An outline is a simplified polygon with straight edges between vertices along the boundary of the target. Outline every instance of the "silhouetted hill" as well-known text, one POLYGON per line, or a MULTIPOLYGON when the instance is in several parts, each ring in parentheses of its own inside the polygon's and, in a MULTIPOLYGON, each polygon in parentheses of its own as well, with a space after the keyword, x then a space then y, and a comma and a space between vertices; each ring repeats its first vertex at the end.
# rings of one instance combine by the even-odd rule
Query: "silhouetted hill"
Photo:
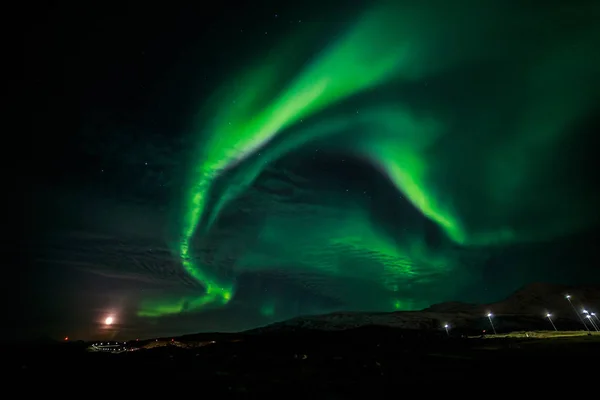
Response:
POLYGON ((600 285, 577 286, 573 286, 543 283, 533 283, 522 288, 516 291, 506 299, 489 305, 489 308, 493 309, 495 313, 502 314, 512 314, 545 315, 550 312, 557 317, 570 318, 577 318, 570 303, 565 297, 567 294, 571 295, 571 301, 578 311, 588 308, 600 307, 600 285))
POLYGON ((572 286, 542 283, 534 283, 521 288, 505 299, 491 304, 472 304, 457 302, 450 302, 433 305, 420 311, 378 313, 370 312, 340 312, 322 315, 304 316, 277 323, 253 330, 248 332, 256 334, 278 332, 293 332, 297 330, 319 330, 323 331, 352 329, 369 325, 384 326, 406 330, 440 330, 448 323, 452 330, 479 331, 491 328, 487 316, 491 311, 497 331, 546 329, 550 328, 546 315, 551 312, 554 322, 562 329, 583 329, 581 322, 565 295, 570 293, 573 306, 581 313, 584 308, 588 308, 592 311, 597 311, 600 304, 600 286, 572 286))
POLYGON ((557 317, 570 318, 576 318, 571 305, 564 296, 570 293, 572 303, 578 310, 600 304, 600 285, 578 286, 573 286, 545 283, 533 283, 519 289, 503 300, 493 303, 480 305, 457 302, 448 302, 433 305, 423 310, 430 312, 451 312, 474 313, 480 314, 490 312, 497 314, 524 315, 545 315, 549 312, 557 317))

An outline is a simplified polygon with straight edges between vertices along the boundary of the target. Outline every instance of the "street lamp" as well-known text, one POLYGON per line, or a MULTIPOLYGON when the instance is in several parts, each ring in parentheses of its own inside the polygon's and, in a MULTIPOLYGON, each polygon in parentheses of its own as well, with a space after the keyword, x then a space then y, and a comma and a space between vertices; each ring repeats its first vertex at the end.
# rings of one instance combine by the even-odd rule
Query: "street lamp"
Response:
POLYGON ((589 314, 591 315, 591 316, 595 318, 599 323, 600 321, 600 320, 596 314, 596 313, 593 312, 589 314))
POLYGON ((551 318, 551 314, 549 313, 547 313, 546 316, 549 320, 553 327, 556 332, 557 330, 557 329, 554 323, 551 318))
POLYGON ((497 333, 496 331, 492 320, 492 316, 493 316, 491 312, 487 314, 487 316, 488 318, 494 333, 494 334, 498 334, 497 333))
POLYGON ((591 324, 598 333, 598 328, 593 320, 591 315, 587 314, 589 315, 586 315, 586 317, 590 322, 591 324))
POLYGON ((445 324, 444 327, 448 336, 449 336, 449 325, 447 324, 445 324))
POLYGON ((571 300, 571 296, 567 294, 565 297, 569 302, 574 311, 586 329, 589 333, 589 329, 588 327, 585 323, 583 319, 579 313, 578 313, 571 300))

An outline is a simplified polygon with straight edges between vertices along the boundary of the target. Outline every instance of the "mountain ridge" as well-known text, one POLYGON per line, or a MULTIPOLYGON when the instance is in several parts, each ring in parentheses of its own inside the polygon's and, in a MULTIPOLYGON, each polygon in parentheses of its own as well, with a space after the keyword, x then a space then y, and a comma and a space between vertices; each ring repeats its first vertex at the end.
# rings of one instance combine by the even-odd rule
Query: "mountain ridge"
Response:
POLYGON ((420 311, 362 312, 343 311, 319 315, 301 316, 247 331, 245 333, 272 333, 301 330, 318 330, 331 331, 352 329, 370 325, 385 326, 408 330, 443 330, 447 323, 451 329, 480 330, 492 329, 486 314, 492 313, 495 329, 503 330, 553 329, 545 316, 550 313, 554 321, 562 329, 584 329, 574 309, 581 314, 584 307, 591 307, 591 312, 600 311, 593 307, 600 307, 600 285, 577 286, 535 282, 518 289, 502 300, 486 304, 474 304, 453 301, 435 304, 420 311), (571 295, 571 304, 566 298, 567 293, 571 295))

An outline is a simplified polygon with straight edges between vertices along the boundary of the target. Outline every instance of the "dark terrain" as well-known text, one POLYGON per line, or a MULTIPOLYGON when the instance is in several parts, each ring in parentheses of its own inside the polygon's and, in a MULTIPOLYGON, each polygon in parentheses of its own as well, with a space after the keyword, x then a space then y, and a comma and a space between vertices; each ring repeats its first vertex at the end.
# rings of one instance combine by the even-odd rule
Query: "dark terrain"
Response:
POLYGON ((93 342, 64 342, 48 340, 31 343, 4 343, 1 348, 2 372, 11 375, 10 383, 58 382, 65 385, 83 381, 95 388, 107 384, 118 392, 126 389, 136 391, 165 385, 172 389, 193 386, 199 395, 248 394, 275 392, 296 396, 311 395, 321 398, 354 398, 357 394, 400 393, 408 386, 418 385, 423 393, 452 391, 509 389, 524 384, 543 391, 570 385, 574 388, 596 378, 600 359, 600 334, 589 324, 590 333, 585 330, 577 311, 600 304, 599 286, 575 287, 547 284, 532 284, 519 290, 500 302, 484 305, 443 303, 421 311, 382 313, 355 313, 347 312, 301 317, 240 333, 206 333, 119 343, 124 352, 117 354, 94 351, 93 342), (493 312, 494 325, 498 335, 492 335, 487 312, 493 312), (546 316, 550 310, 558 331, 553 330, 546 316), (566 293, 570 293, 573 306, 564 298, 566 293), (451 328, 446 334, 445 323, 451 328))
MULTIPOLYGON (((539 384, 539 379, 569 379, 586 380, 596 375, 596 369, 592 367, 600 357, 600 336, 582 336, 570 338, 528 339, 507 338, 453 337, 416 331, 403 331, 382 327, 364 327, 340 332, 303 332, 279 334, 232 335, 214 343, 187 341, 183 339, 154 342, 157 347, 117 354, 88 353, 84 343, 64 343, 5 348, 4 353, 10 352, 12 356, 3 358, 3 369, 31 382, 46 378, 103 376, 153 379, 194 383, 213 394, 240 393, 260 393, 293 388, 295 393, 341 394, 346 395, 400 389, 409 385, 429 382, 476 383, 482 380, 539 384)), ((151 342, 131 344, 150 347, 151 342)))

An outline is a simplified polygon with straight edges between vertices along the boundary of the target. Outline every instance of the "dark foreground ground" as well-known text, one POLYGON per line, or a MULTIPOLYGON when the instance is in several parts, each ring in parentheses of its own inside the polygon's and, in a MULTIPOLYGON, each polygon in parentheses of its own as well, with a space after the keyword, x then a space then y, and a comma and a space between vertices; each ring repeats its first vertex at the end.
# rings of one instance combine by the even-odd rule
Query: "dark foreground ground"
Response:
POLYGON ((14 376, 13 382, 75 382, 86 380, 96 387, 104 382, 117 388, 143 386, 147 389, 149 384, 171 385, 181 383, 189 384, 210 395, 277 392, 298 395, 310 394, 319 398, 346 398, 362 394, 405 390, 407 386, 418 385, 426 391, 435 391, 460 384, 482 387, 481 382, 489 382, 494 386, 520 384, 538 386, 548 381, 556 388, 573 381, 584 382, 596 378, 600 359, 600 336, 586 336, 542 339, 520 338, 456 338, 372 327, 334 333, 312 332, 240 336, 233 341, 223 340, 197 347, 198 342, 166 341, 163 346, 117 354, 89 353, 84 344, 29 345, 25 346, 4 345, 1 370, 14 376))

